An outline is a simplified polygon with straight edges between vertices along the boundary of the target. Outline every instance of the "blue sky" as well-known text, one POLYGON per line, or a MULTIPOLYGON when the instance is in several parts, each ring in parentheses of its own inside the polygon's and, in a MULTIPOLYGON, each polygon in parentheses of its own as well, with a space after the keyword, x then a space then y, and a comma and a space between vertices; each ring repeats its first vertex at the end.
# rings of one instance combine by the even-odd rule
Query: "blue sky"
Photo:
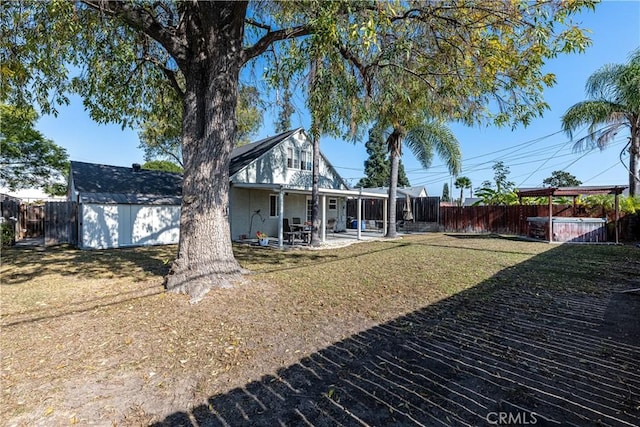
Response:
MULTIPOLYGON (((476 187, 493 176, 492 163, 501 159, 511 169, 510 178, 519 187, 539 186, 554 170, 564 170, 573 174, 586 185, 627 184, 627 172, 620 162, 619 156, 628 136, 620 133, 607 150, 574 153, 570 139, 561 132, 560 117, 571 105, 585 99, 584 85, 590 74, 606 63, 626 63, 630 53, 640 46, 640 1, 606 1, 597 5, 595 11, 585 11, 574 20, 591 30, 592 46, 583 54, 565 55, 547 62, 546 71, 556 73, 557 85, 545 91, 545 99, 550 106, 544 117, 536 119, 526 128, 467 127, 457 124, 450 125, 461 144, 463 159, 463 175, 468 176, 476 187)), ((144 162, 136 131, 122 130, 119 125, 100 125, 91 120, 78 97, 72 97, 70 106, 61 109, 58 117, 43 116, 36 126, 43 134, 65 148, 72 160, 124 166, 144 162)), ((342 176, 354 185, 363 174, 363 164, 367 157, 363 141, 357 144, 323 137, 320 148, 342 176)), ((440 195, 445 182, 451 182, 451 178, 438 158, 434 159, 432 167, 425 171, 409 153, 405 151, 403 159, 411 185, 426 185, 429 195, 440 195)), ((258 134, 257 139, 273 134, 271 110, 266 110, 264 118, 264 126, 258 134)), ((308 122, 301 112, 292 117, 292 127, 303 126, 308 122)))

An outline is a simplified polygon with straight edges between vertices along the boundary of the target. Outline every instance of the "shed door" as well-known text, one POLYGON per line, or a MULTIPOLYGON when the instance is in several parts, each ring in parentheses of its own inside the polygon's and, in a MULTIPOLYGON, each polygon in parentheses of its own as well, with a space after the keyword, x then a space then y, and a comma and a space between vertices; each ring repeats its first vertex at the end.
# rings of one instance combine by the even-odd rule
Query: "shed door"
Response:
POLYGON ((127 233, 130 239, 130 244, 137 245, 173 244, 178 242, 179 238, 180 216, 180 206, 148 206, 132 205, 129 213, 128 228, 127 233))

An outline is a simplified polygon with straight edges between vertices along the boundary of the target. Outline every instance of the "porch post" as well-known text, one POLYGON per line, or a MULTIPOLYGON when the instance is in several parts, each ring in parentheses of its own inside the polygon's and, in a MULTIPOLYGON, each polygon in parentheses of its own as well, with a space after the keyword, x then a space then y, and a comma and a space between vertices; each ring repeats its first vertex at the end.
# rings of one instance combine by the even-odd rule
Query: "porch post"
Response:
POLYGON ((362 206, 362 197, 361 199, 362 188, 360 188, 360 191, 357 200, 357 219, 356 223, 357 235, 357 240, 361 240, 361 228, 362 206))
POLYGON ((323 194, 321 199, 322 201, 322 213, 321 232, 321 242, 325 243, 326 237, 326 194, 323 194))
POLYGON ((387 208, 388 204, 388 200, 387 198, 383 198, 383 236, 386 236, 388 227, 387 221, 388 221, 387 217, 388 213, 387 208))
POLYGON ((279 204, 278 202, 279 207, 278 218, 278 244, 279 248, 283 248, 283 230, 284 208, 284 188, 280 187, 280 190, 278 195, 279 199, 279 204))
POLYGON ((552 194, 548 196, 549 217, 549 243, 553 242, 553 224, 552 220, 553 214, 553 199, 552 194))

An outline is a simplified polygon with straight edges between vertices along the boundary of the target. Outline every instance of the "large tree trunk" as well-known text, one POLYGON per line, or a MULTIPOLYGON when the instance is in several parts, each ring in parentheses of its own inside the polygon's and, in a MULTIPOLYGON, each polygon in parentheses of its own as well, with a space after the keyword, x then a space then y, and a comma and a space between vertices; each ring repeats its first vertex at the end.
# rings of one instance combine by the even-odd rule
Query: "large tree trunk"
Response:
POLYGON ((247 4, 226 2, 200 3, 190 18, 189 47, 201 53, 193 54, 185 72, 185 87, 182 145, 185 171, 182 193, 181 223, 178 255, 164 284, 169 291, 189 294, 193 300, 199 300, 212 286, 227 286, 243 271, 233 255, 229 223, 229 159, 236 133, 236 108, 243 33, 243 22, 247 4))
POLYGON ((640 187, 640 116, 635 118, 636 124, 632 124, 631 130, 630 158, 629 163, 629 192, 630 196, 636 196, 640 187))
POLYGON ((396 202, 397 196, 398 174, 401 144, 402 140, 400 132, 395 128, 388 140, 388 146, 390 154, 391 166, 388 205, 388 214, 389 222, 386 237, 389 238, 397 238, 396 215, 396 202))

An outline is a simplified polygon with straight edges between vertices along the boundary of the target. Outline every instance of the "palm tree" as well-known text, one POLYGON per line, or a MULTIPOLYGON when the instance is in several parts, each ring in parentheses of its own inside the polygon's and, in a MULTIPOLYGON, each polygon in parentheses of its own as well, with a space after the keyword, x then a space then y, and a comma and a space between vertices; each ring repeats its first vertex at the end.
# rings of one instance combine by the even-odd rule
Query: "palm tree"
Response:
POLYGON ((630 127, 630 138, 623 151, 628 148, 630 154, 629 167, 629 192, 631 196, 636 196, 640 185, 640 48, 631 53, 629 64, 611 64, 603 66, 588 78, 585 88, 587 95, 590 99, 577 103, 568 109, 562 118, 563 130, 572 138, 575 130, 585 124, 589 124, 589 131, 588 135, 576 141, 575 147, 580 150, 595 145, 601 149, 605 148, 617 134, 620 129, 626 127, 630 127))
POLYGON ((459 144, 453 133, 444 123, 433 120, 427 120, 422 123, 406 129, 400 122, 393 123, 386 141, 390 155, 391 163, 389 194, 389 225, 386 237, 397 237, 396 218, 396 207, 399 161, 402 151, 403 142, 407 146, 424 168, 428 168, 431 164, 435 151, 446 164, 451 174, 457 174, 460 169, 461 156, 459 144))
POLYGON ((461 206, 463 201, 463 193, 464 189, 471 189, 472 185, 471 181, 468 177, 464 176, 459 176, 456 180, 454 184, 456 188, 460 189, 460 193, 459 206, 461 206))

